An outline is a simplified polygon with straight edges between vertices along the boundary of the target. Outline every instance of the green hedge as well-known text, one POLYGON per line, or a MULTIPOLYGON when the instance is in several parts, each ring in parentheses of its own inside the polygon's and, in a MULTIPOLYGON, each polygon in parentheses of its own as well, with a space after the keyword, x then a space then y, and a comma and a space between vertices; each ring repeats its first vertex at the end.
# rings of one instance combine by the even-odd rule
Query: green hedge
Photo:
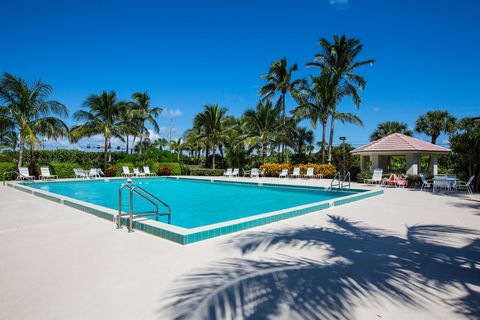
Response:
POLYGON ((158 174, 158 169, 167 167, 171 169, 172 175, 186 175, 187 171, 186 167, 179 163, 172 162, 168 163, 161 163, 157 162, 157 163, 152 164, 150 168, 152 173, 158 174))
POLYGON ((79 164, 75 163, 63 162, 50 162, 49 165, 51 170, 51 174, 57 175, 59 179, 60 178, 73 178, 75 177, 73 169, 76 168, 83 168, 83 166, 79 164))
POLYGON ((224 172, 224 170, 222 169, 217 169, 199 168, 190 168, 190 175, 195 176, 222 176, 224 172))
MULTIPOLYGON (((4 173, 15 171, 17 170, 17 164, 15 163, 4 162, 0 162, 0 179, 3 179, 4 177, 4 173)), ((12 180, 16 179, 16 173, 9 173, 11 174, 6 174, 5 177, 6 180, 12 180)))

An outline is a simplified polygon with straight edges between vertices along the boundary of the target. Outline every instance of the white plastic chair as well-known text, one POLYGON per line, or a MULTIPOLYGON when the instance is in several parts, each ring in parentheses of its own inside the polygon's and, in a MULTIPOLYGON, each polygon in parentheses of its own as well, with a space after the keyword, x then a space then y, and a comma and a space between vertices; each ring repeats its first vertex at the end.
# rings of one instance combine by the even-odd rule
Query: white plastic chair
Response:
POLYGON ((132 175, 132 173, 130 171, 128 166, 123 166, 122 169, 122 176, 127 177, 133 176, 132 175))
POLYGON ((49 169, 49 167, 42 167, 40 168, 41 174, 39 177, 41 180, 53 179, 57 179, 59 177, 56 175, 51 175, 49 169))
POLYGON ((282 169, 282 170, 279 175, 279 178, 287 178, 288 176, 288 169, 282 169))
POLYGON ((234 168, 231 174, 232 177, 239 177, 239 168, 234 168))
POLYGON ((476 176, 472 175, 467 182, 463 181, 456 181, 455 185, 454 183, 454 188, 457 192, 459 188, 465 189, 469 194, 472 194, 473 192, 471 185, 472 184, 475 177, 476 176))
POLYGON ((294 178, 298 177, 301 177, 300 170, 300 168, 299 167, 295 167, 293 170, 293 173, 289 176, 294 178))
POLYGON ((232 168, 226 168, 228 169, 224 172, 223 176, 230 177, 232 174, 232 168))
POLYGON ((369 183, 379 184, 383 181, 382 180, 383 169, 377 168, 376 170, 375 168, 371 179, 366 179, 365 178, 364 183, 369 183))
POLYGON ((73 169, 75 177, 76 178, 88 178, 88 175, 86 171, 85 173, 85 170, 77 168, 75 168, 73 169))
POLYGON ((310 167, 308 167, 305 175, 304 176, 304 177, 309 178, 316 178, 320 176, 321 175, 315 175, 314 172, 314 168, 310 167))
POLYGON ((250 177, 254 178, 253 177, 259 178, 260 177, 260 173, 259 169, 255 168, 252 168, 250 173, 250 177))
POLYGON ((154 174, 150 172, 150 168, 147 166, 143 166, 143 172, 145 176, 154 176, 154 174))
POLYGON ((19 168, 19 174, 17 178, 17 179, 22 180, 34 180, 35 177, 30 175, 29 172, 28 168, 24 167, 20 167, 22 168, 19 168))
POLYGON ((134 167, 133 170, 133 175, 137 177, 144 176, 145 176, 145 174, 141 172, 140 172, 138 167, 134 167))
POLYGON ((88 177, 93 178, 100 178, 100 174, 97 168, 92 168, 89 170, 88 177))

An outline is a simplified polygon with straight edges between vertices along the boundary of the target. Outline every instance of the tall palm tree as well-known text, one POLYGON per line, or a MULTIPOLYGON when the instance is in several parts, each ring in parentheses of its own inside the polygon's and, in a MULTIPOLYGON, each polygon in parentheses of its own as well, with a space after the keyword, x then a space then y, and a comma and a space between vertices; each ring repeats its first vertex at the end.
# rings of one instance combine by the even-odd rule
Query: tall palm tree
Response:
POLYGON ((296 151, 296 153, 301 157, 299 158, 303 158, 305 150, 306 151, 307 151, 307 147, 313 143, 314 139, 314 135, 313 131, 303 127, 299 128, 298 127, 293 138, 293 143, 295 147, 296 151))
POLYGON ((168 140, 167 140, 164 138, 158 138, 154 143, 154 145, 158 147, 161 150, 163 150, 164 147, 168 146, 168 140))
POLYGON ((243 124, 245 132, 244 139, 252 150, 256 145, 261 145, 263 163, 266 163, 267 150, 268 144, 273 141, 275 136, 277 133, 280 120, 281 109, 278 105, 274 108, 271 101, 259 101, 255 110, 251 109, 247 110, 243 115, 243 124))
POLYGON ((334 110, 336 103, 340 98, 333 72, 329 72, 328 69, 324 69, 318 77, 311 77, 311 86, 305 86, 295 94, 295 99, 299 104, 293 111, 294 117, 299 120, 310 119, 311 125, 313 129, 316 129, 318 123, 320 123, 322 127, 321 154, 321 159, 322 163, 325 163, 326 142, 326 130, 329 117, 334 110))
POLYGON ((59 118, 50 115, 56 115, 60 117, 68 117, 68 110, 66 106, 58 101, 48 100, 48 96, 52 94, 53 90, 52 86, 39 81, 29 84, 21 78, 18 78, 8 73, 4 73, 3 77, 0 81, 0 101, 7 105, 0 106, 0 117, 5 128, 9 127, 11 132, 18 132, 19 136, 19 156, 18 167, 20 168, 23 164, 23 159, 25 144, 26 142, 32 147, 38 143, 39 136, 56 139, 57 138, 68 135, 68 128, 64 122, 59 118))
POLYGON ((154 132, 159 133, 160 129, 156 119, 161 113, 164 109, 157 107, 150 107, 150 97, 146 91, 144 92, 137 92, 132 94, 132 98, 134 101, 135 106, 134 110, 134 115, 138 118, 140 125, 140 144, 145 136, 148 132, 146 126, 146 122, 152 125, 154 132))
MULTIPOLYGON (((361 105, 361 99, 359 91, 364 89, 366 85, 365 79, 361 76, 355 73, 356 68, 366 65, 373 65, 374 60, 357 61, 358 55, 362 51, 363 47, 359 39, 349 39, 344 35, 340 36, 334 35, 332 43, 327 39, 323 38, 318 41, 321 48, 321 53, 315 55, 314 61, 306 64, 309 66, 318 67, 322 70, 326 69, 330 71, 335 75, 334 80, 337 84, 340 97, 347 96, 351 96, 354 105, 358 107, 361 105)), ((334 134, 335 116, 336 109, 341 99, 339 99, 335 105, 331 117, 328 153, 328 160, 331 164, 333 138, 334 134)))
MULTIPOLYGON (((119 119, 118 126, 121 133, 125 135, 126 149, 128 155, 130 148, 129 141, 130 141, 129 137, 132 136, 134 137, 140 135, 141 130, 138 119, 135 118, 135 104, 126 102, 120 102, 119 105, 119 119)), ((132 148, 135 144, 133 140, 132 148)))
MULTIPOLYGON (((215 169, 215 162, 217 147, 220 141, 223 128, 223 123, 227 109, 225 108, 220 108, 217 104, 213 104, 204 106, 204 110, 200 113, 195 116, 194 122, 196 127, 201 129, 202 134, 205 138, 209 146, 211 146, 213 152, 212 159, 213 160, 212 165, 213 169, 215 169)), ((206 157, 208 157, 208 153, 207 151, 206 157)))
POLYGON ((187 145, 183 142, 181 137, 176 140, 171 140, 170 143, 170 150, 172 150, 176 152, 177 154, 177 161, 180 162, 180 155, 187 145))
MULTIPOLYGON (((283 126, 280 128, 284 128, 286 121, 286 96, 289 92, 291 95, 299 89, 305 81, 304 79, 292 79, 293 73, 299 69, 296 63, 289 67, 286 58, 283 58, 278 61, 273 62, 267 74, 260 77, 268 81, 260 90, 260 95, 263 99, 272 100, 277 93, 279 94, 278 99, 276 103, 276 107, 281 109, 283 126)), ((283 150, 282 155, 284 157, 285 147, 283 144, 283 150)))
POLYGON ((395 121, 390 121, 386 122, 378 123, 377 127, 373 133, 371 134, 370 139, 372 141, 380 139, 394 133, 400 133, 408 136, 412 136, 413 132, 409 129, 408 128, 408 124, 395 121))
POLYGON ((416 124, 415 131, 421 133, 425 133, 431 137, 431 143, 435 144, 437 140, 441 133, 451 133, 455 130, 456 126, 456 118, 450 115, 448 111, 438 110, 430 111, 425 114, 421 116, 417 119, 416 124))
POLYGON ((108 92, 104 91, 99 95, 95 94, 90 95, 82 105, 90 110, 81 110, 75 112, 74 117, 75 121, 85 121, 84 123, 74 126, 71 130, 71 135, 73 140, 76 141, 84 137, 88 137, 96 135, 103 135, 104 139, 104 168, 106 171, 107 164, 111 159, 111 155, 109 151, 109 145, 112 137, 116 137, 123 141, 122 132, 120 124, 120 115, 123 103, 118 101, 115 91, 108 92))

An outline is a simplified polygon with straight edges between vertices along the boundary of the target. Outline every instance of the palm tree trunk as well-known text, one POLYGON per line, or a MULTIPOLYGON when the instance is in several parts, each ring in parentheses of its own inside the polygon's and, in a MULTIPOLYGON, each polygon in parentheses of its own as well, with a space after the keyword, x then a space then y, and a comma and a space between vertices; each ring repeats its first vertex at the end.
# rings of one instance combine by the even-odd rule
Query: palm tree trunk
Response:
POLYGON ((328 164, 331 164, 332 158, 332 147, 333 143, 334 127, 335 118, 333 114, 331 116, 330 132, 328 150, 328 164))
POLYGON ((19 142, 19 153, 18 168, 22 167, 23 158, 24 152, 24 139, 22 135, 20 135, 19 142))
POLYGON ((127 133, 126 138, 126 152, 128 155, 129 147, 129 136, 127 133))
POLYGON ((106 135, 104 138, 104 144, 105 142, 104 149, 104 172, 106 172, 108 159, 108 138, 106 135))
POLYGON ((268 142, 264 141, 263 144, 263 164, 267 163, 266 162, 266 158, 267 152, 268 142))
MULTIPOLYGON (((282 126, 282 130, 284 130, 284 134, 286 134, 286 117, 285 98, 285 93, 282 93, 281 97, 282 109, 282 120, 283 124, 282 126)), ((285 158, 286 146, 284 142, 282 142, 282 163, 284 162, 285 158)), ((288 159, 287 162, 288 164, 288 159)))
POLYGON ((133 154, 135 143, 136 137, 134 134, 132 144, 130 152, 130 154, 133 154))
POLYGON ((214 145, 212 149, 213 153, 212 158, 212 168, 215 169, 215 165, 216 149, 216 145, 214 145))
POLYGON ((323 165, 325 162, 326 141, 326 133, 327 123, 328 119, 324 119, 326 120, 322 121, 322 141, 321 150, 322 157, 321 160, 323 165))

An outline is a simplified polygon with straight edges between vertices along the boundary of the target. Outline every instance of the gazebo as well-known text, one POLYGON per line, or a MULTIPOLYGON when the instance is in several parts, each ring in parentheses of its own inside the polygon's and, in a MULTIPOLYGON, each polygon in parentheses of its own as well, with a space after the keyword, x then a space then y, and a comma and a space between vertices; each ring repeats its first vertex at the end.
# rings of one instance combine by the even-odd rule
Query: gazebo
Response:
POLYGON ((450 149, 408 136, 399 133, 395 133, 360 147, 351 151, 352 155, 360 155, 360 164, 361 170, 380 168, 387 170, 389 163, 389 157, 394 156, 405 156, 407 170, 407 174, 416 175, 419 173, 420 163, 421 156, 428 156, 432 157, 432 162, 433 166, 432 170, 434 175, 438 174, 438 156, 450 153, 450 149))

